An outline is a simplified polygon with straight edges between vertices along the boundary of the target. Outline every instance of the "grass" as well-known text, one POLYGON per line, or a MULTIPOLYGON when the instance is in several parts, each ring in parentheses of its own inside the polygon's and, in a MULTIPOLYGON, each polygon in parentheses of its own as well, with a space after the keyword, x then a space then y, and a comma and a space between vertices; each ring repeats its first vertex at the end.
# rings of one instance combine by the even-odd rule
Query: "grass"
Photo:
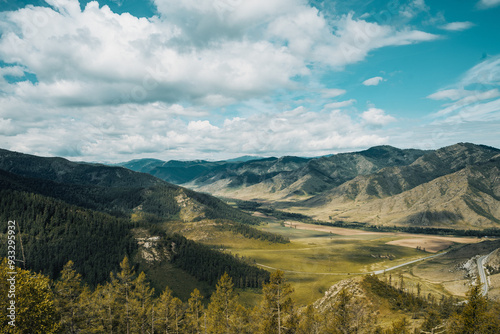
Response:
MULTIPOLYGON (((377 270, 389 268, 409 261, 427 256, 432 254, 412 248, 386 244, 390 241, 413 238, 407 234, 402 235, 378 233, 346 235, 338 235, 327 232, 290 228, 280 225, 277 221, 270 221, 258 227, 264 231, 281 234, 289 238, 291 242, 287 244, 280 244, 247 238, 229 231, 219 231, 211 223, 195 222, 169 226, 169 231, 177 231, 192 239, 247 259, 254 263, 270 267, 265 269, 271 271, 275 269, 285 270, 285 276, 295 289, 294 298, 298 305, 306 305, 322 297, 327 290, 334 284, 353 275, 360 275, 377 270)), ((421 294, 433 293, 438 298, 442 295, 449 295, 449 291, 444 288, 442 282, 437 282, 422 275, 428 266, 432 266, 431 270, 436 271, 442 261, 447 262, 445 258, 438 258, 414 264, 391 272, 393 283, 402 272, 410 287, 416 291, 416 284, 421 283, 421 294)), ((255 306, 261 301, 261 291, 257 289, 237 289, 240 302, 246 306, 255 306)), ((194 281, 188 286, 187 281, 181 279, 182 285, 173 290, 181 291, 183 296, 188 296, 194 287, 203 288, 203 283, 194 281)), ((171 279, 169 284, 176 284, 176 280, 182 278, 182 272, 176 279, 171 272, 156 275, 170 275, 171 279)), ((209 293, 209 289, 205 287, 203 292, 209 293)), ((436 275, 445 274, 436 272, 436 275)))
MULTIPOLYGON (((325 232, 295 229, 282 226, 278 223, 271 222, 260 227, 263 230, 287 236, 292 241, 288 244, 274 244, 257 240, 238 238, 233 235, 223 235, 203 243, 217 245, 223 245, 227 252, 248 258, 259 264, 270 267, 285 270, 286 277, 295 289, 294 298, 300 305, 305 305, 321 298, 330 286, 352 275, 361 274, 394 266, 429 254, 410 248, 385 244, 389 241, 395 240, 401 237, 380 234, 342 235, 337 235, 325 232)), ((251 304, 259 299, 259 291, 241 292, 241 298, 244 303, 251 304)), ((264 268, 270 271, 274 269, 264 268)))

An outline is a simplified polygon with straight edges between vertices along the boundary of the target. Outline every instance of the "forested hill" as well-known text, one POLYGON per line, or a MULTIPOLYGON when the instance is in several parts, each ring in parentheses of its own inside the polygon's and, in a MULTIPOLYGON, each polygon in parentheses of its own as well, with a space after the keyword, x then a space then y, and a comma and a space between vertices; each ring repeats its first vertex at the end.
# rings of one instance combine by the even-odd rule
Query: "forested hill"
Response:
POLYGON ((0 149, 0 169, 21 176, 49 180, 61 183, 85 185, 92 185, 110 187, 149 187, 163 183, 162 181, 148 174, 134 172, 125 168, 86 163, 73 162, 60 157, 42 157, 31 155, 0 149))
MULTIPOLYGON (((131 171, 124 168, 72 162, 59 158, 45 158, 0 150, 0 239, 2 245, 6 245, 7 221, 16 220, 19 224, 26 260, 26 268, 56 278, 65 263, 71 259, 86 282, 92 285, 102 283, 109 277, 109 273, 116 270, 119 262, 127 254, 135 265, 142 261, 138 249, 138 240, 135 234, 137 229, 161 231, 165 225, 181 225, 189 222, 202 221, 209 225, 215 224, 223 230, 250 238, 264 238, 271 242, 284 242, 249 226, 260 223, 258 219, 228 205, 214 197, 171 184, 150 175, 131 171)), ((172 254, 167 262, 154 264, 160 266, 173 266, 201 282, 211 285, 226 271, 238 282, 251 282, 257 286, 268 279, 268 273, 241 261, 233 257, 186 240, 183 236, 166 236, 182 246, 182 253, 172 254), (194 268, 187 265, 193 257, 205 260, 194 268)), ((17 248, 18 259, 22 258, 21 249, 17 248)), ((6 249, 2 249, 2 254, 6 254, 6 249)))
POLYGON ((16 255, 19 260, 26 258, 26 267, 36 272, 41 272, 53 278, 57 277, 64 264, 71 260, 73 261, 86 282, 94 285, 106 281, 111 271, 116 270, 119 263, 124 256, 134 254, 137 248, 137 244, 131 233, 132 226, 129 220, 114 217, 110 215, 67 204, 63 202, 39 195, 5 189, 0 189, 0 228, 2 243, 2 254, 7 254, 6 243, 7 222, 14 219, 17 223, 16 230, 16 255))
MULTIPOLYGON (((0 254, 7 254, 7 229, 8 221, 16 221, 16 254, 18 260, 25 260, 25 267, 33 271, 42 273, 52 278, 57 278, 64 265, 71 260, 82 275, 84 281, 93 286, 105 282, 109 277, 110 272, 117 270, 119 262, 125 257, 137 258, 138 243, 133 234, 133 228, 138 226, 129 220, 67 204, 61 201, 39 195, 5 189, 0 189, 0 254)), ((269 278, 269 274, 263 270, 250 265, 228 254, 224 254, 189 240, 180 235, 171 235, 159 233, 165 246, 163 252, 172 264, 200 280, 214 286, 219 277, 226 272, 234 279, 237 285, 241 282, 250 282, 250 287, 259 287, 269 278)), ((146 224, 140 225, 147 228, 146 224)))
POLYGON ((9 189, 30 192, 58 199, 68 203, 121 216, 128 217, 134 213, 136 217, 157 220, 171 219, 194 220, 206 218, 211 219, 229 219, 250 224, 258 223, 257 219, 239 210, 233 208, 212 196, 192 191, 166 182, 150 175, 129 170, 125 168, 73 162, 60 158, 46 158, 23 154, 0 149, 0 186, 4 189, 9 189))

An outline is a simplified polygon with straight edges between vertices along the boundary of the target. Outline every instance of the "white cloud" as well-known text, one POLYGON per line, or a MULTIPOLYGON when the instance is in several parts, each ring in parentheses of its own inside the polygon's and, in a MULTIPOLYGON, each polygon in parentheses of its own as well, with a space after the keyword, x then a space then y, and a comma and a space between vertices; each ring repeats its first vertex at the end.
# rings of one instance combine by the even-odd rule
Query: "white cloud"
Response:
POLYGON ((480 0, 477 5, 479 8, 484 9, 495 7, 499 5, 500 5, 500 0, 480 0))
POLYGON ((356 101, 355 99, 351 99, 349 100, 337 102, 329 103, 324 106, 325 109, 336 109, 343 108, 349 106, 357 102, 356 101))
POLYGON ((378 77, 374 77, 366 80, 361 83, 366 86, 376 86, 382 81, 384 81, 383 77, 377 76, 378 77))
POLYGON ((457 83, 455 88, 443 90, 430 95, 426 98, 437 100, 451 100, 451 103, 444 104, 442 109, 432 114, 431 117, 435 119, 434 124, 451 123, 458 124, 466 121, 475 122, 499 121, 500 119, 500 56, 498 55, 485 60, 468 70, 457 83), (468 87, 474 89, 466 89, 468 87))
POLYGON ((372 50, 391 45, 403 45, 432 40, 438 36, 415 30, 401 29, 353 18, 352 13, 327 22, 320 11, 301 0, 261 0, 249 2, 237 0, 191 1, 155 0, 161 16, 149 18, 137 18, 127 13, 115 14, 106 6, 99 8, 98 2, 91 2, 81 11, 77 0, 52 0, 49 7, 30 7, 2 14, 7 18, 1 22, 0 59, 10 63, 17 63, 36 75, 39 83, 35 85, 24 84, 16 86, 16 92, 26 99, 55 106, 79 105, 98 105, 134 102, 145 103, 159 101, 174 103, 185 101, 221 106, 249 98, 263 96, 274 90, 293 86, 292 78, 311 74, 307 66, 314 64, 339 68, 363 60, 372 50))
POLYGON ((483 61, 466 72, 464 76, 461 80, 459 84, 464 87, 471 85, 476 85, 478 84, 484 86, 492 85, 496 85, 500 84, 500 55, 496 55, 483 61))
POLYGON ((433 117, 439 117, 447 115, 455 111, 468 108, 472 105, 477 103, 481 101, 488 100, 500 97, 500 91, 497 89, 493 89, 488 91, 483 92, 479 91, 467 91, 467 93, 463 95, 464 97, 453 103, 445 108, 438 111, 437 113, 433 114, 433 117))
POLYGON ((409 4, 403 5, 401 7, 399 13, 400 15, 409 19, 410 19, 416 16, 421 13, 421 12, 426 11, 429 9, 424 0, 413 0, 408 3, 409 4))
MULTIPOLYGON (((260 110, 249 104, 259 99, 271 104, 273 93, 301 89, 301 78, 309 79, 317 70, 338 70, 365 59, 373 51, 384 47, 405 45, 434 40, 440 37, 409 27, 375 23, 356 18, 354 14, 328 16, 304 0, 208 0, 194 1, 154 0, 160 14, 149 18, 137 18, 127 13, 119 14, 93 0, 82 10, 77 0, 48 0, 49 7, 30 6, 14 11, 0 13, 0 60, 16 66, 0 68, 0 139, 9 148, 37 154, 82 157, 90 160, 111 159, 133 152, 170 152, 178 158, 197 158, 213 154, 274 152, 277 156, 287 152, 323 154, 331 149, 370 146, 387 142, 387 137, 372 125, 381 126, 395 119, 391 116, 369 110, 364 113, 361 121, 337 110, 355 104, 354 99, 326 104, 320 112, 283 106, 260 110), (8 83, 4 76, 9 75, 22 79, 25 73, 33 74, 37 80, 8 83)), ((322 98, 331 99, 346 93, 344 89, 334 88, 320 91, 322 98)), ((412 9, 423 8, 423 1, 412 1, 412 9)))
POLYGON ((427 97, 427 98, 435 100, 441 100, 445 99, 454 100, 459 100, 459 99, 470 95, 474 93, 475 92, 465 90, 463 89, 449 89, 445 90, 439 91, 428 96, 427 97))
POLYGON ((474 26, 475 25, 471 22, 467 21, 463 22, 452 22, 442 26, 440 28, 445 30, 452 31, 459 31, 466 30, 474 26))
POLYGON ((362 113, 361 117, 367 124, 372 125, 380 126, 381 125, 385 125, 392 122, 396 121, 396 120, 393 116, 387 115, 386 115, 384 110, 371 107, 373 108, 370 108, 366 111, 362 113))
POLYGON ((362 123, 354 115, 325 107, 321 112, 314 112, 304 107, 300 107, 279 112, 256 113, 247 117, 228 117, 217 124, 210 120, 210 115, 203 116, 203 110, 190 110, 196 119, 187 121, 177 116, 187 114, 180 105, 168 106, 156 103, 144 105, 128 104, 120 106, 109 107, 61 108, 58 117, 40 114, 42 118, 17 120, 15 128, 9 119, 0 121, 0 140, 10 149, 49 156, 60 155, 92 161, 98 160, 121 161, 129 159, 130 153, 137 157, 156 157, 164 159, 214 159, 225 158, 242 154, 291 155, 322 155, 340 149, 365 147, 387 143, 390 138, 378 127, 393 119, 383 114, 378 116, 365 114, 362 123))
POLYGON ((346 93, 346 90, 333 88, 335 89, 325 89, 321 91, 321 96, 324 98, 334 98, 338 96, 342 95, 346 93))

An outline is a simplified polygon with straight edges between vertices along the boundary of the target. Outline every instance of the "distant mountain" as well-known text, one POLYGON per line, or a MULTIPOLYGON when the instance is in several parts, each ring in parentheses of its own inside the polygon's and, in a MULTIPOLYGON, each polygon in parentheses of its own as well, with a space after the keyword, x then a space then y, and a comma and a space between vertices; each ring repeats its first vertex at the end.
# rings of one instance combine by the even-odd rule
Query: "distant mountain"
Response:
POLYGON ((255 160, 259 160, 264 159, 264 157, 256 156, 252 156, 247 155, 239 157, 236 158, 224 160, 227 162, 246 162, 255 160))
POLYGON ((246 199, 283 200, 294 199, 306 196, 311 196, 333 188, 360 175, 367 175, 389 166, 397 166, 408 165, 426 152, 419 150, 403 150, 388 146, 379 146, 361 152, 345 153, 324 157, 310 159, 291 157, 285 157, 274 160, 267 160, 255 161, 239 165, 231 174, 226 171, 213 173, 210 178, 198 178, 185 185, 194 189, 218 195, 246 199), (254 165, 265 161, 267 165, 267 171, 255 170, 254 165))
POLYGON ((201 160, 189 161, 180 161, 172 160, 167 162, 151 159, 134 160, 120 165, 135 171, 145 172, 171 183, 182 185, 197 189, 207 184, 211 184, 219 180, 224 180, 232 188, 244 185, 252 185, 272 177, 281 172, 289 172, 305 164, 310 159, 294 157, 285 157, 281 158, 266 158, 254 160, 242 161, 221 161, 213 162, 201 160))
POLYGON ((440 226, 456 228, 482 228, 498 226, 500 220, 500 150, 485 146, 461 143, 427 153, 408 166, 386 168, 369 175, 356 177, 352 180, 303 202, 297 206, 308 207, 311 211, 315 211, 318 218, 326 219, 369 222, 379 224, 425 226, 440 226))
POLYGON ((245 161, 238 161, 243 160, 211 162, 205 161, 170 161, 166 162, 151 159, 134 160, 120 165, 133 170, 148 173, 169 182, 185 186, 192 189, 216 195, 246 199, 282 200, 314 195, 333 188, 360 175, 367 175, 386 167, 408 165, 424 154, 425 151, 409 149, 403 150, 388 146, 378 146, 361 152, 345 153, 316 158, 306 158, 287 156, 279 158, 267 158, 245 161))
POLYGON ((172 179, 177 172, 177 181, 184 181, 183 186, 215 195, 240 199, 265 201, 281 209, 308 214, 319 219, 332 220, 358 221, 379 224, 386 224, 467 228, 482 228, 495 226, 500 223, 500 211, 497 186, 498 165, 497 160, 500 150, 496 148, 468 143, 460 143, 439 149, 427 151, 411 149, 400 149, 389 146, 377 146, 364 151, 338 154, 316 158, 280 157, 234 163, 185 162, 177 167, 158 167, 151 173, 172 179))
POLYGON ((153 176, 143 173, 136 173, 128 169, 121 167, 115 167, 98 164, 81 163, 73 162, 60 157, 51 158, 25 154, 0 149, 0 169, 21 176, 48 180, 56 182, 69 184, 90 185, 108 187, 148 187, 164 183, 153 176))

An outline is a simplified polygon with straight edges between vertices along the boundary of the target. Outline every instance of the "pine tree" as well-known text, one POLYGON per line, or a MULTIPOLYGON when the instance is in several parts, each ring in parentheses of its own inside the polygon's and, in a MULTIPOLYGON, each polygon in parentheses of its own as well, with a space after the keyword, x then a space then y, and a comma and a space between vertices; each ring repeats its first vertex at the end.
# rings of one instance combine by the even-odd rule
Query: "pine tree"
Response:
POLYGON ((82 310, 83 314, 82 313, 83 322, 80 334, 94 334, 106 332, 107 333, 113 333, 112 329, 108 330, 105 330, 105 323, 109 323, 106 317, 107 316, 106 309, 102 299, 97 298, 102 287, 98 286, 93 293, 90 288, 84 287, 80 295, 78 303, 81 310, 82 310))
POLYGON ((215 333, 219 334, 231 332, 233 314, 234 314, 236 307, 236 295, 233 290, 233 284, 232 280, 227 273, 224 273, 217 284, 216 291, 212 294, 210 303, 208 306, 208 322, 209 324, 208 329, 210 333, 215 333))
POLYGON ((293 306, 293 301, 291 297, 293 290, 291 286, 286 280, 283 272, 279 270, 271 274, 269 283, 265 284, 263 288, 263 301, 261 307, 261 319, 260 332, 268 334, 280 334, 285 333, 286 326, 285 326, 293 306))
POLYGON ((317 334, 321 333, 321 321, 319 313, 314 307, 313 305, 308 305, 302 314, 299 324, 298 329, 298 333, 303 334, 317 334))
POLYGON ((394 322, 393 321, 392 327, 389 332, 388 334, 410 334, 410 324, 407 318, 405 317, 404 317, 398 321, 394 322))
POLYGON ((129 263, 128 257, 126 256, 120 264, 121 271, 116 275, 111 275, 111 282, 113 289, 116 294, 116 301, 121 308, 120 314, 123 318, 119 323, 121 331, 127 334, 131 334, 131 292, 133 288, 133 283, 135 274, 132 269, 129 263))
POLYGON ((452 318, 450 322, 454 326, 449 326, 449 333, 472 334, 483 334, 487 333, 488 316, 487 311, 487 300, 481 293, 481 285, 475 285, 470 288, 467 294, 467 302, 463 310, 460 315, 452 318))
POLYGON ((133 288, 130 292, 129 300, 131 317, 132 319, 131 332, 144 334, 151 326, 152 316, 151 318, 152 297, 154 293, 154 289, 150 288, 149 284, 146 280, 146 275, 142 271, 132 283, 133 288))
POLYGON ((182 315, 182 304, 181 300, 177 298, 172 296, 172 290, 167 286, 164 291, 156 301, 155 306, 155 327, 159 333, 163 333, 167 334, 172 333, 179 333, 182 315))
MULTIPOLYGON (((88 307, 85 313, 89 315, 88 322, 91 323, 97 323, 97 328, 102 328, 102 332, 109 333, 118 333, 122 321, 121 317, 123 313, 123 306, 122 302, 118 297, 118 293, 116 284, 108 283, 100 285, 95 289, 90 298, 83 293, 82 294, 82 300, 88 307), (90 320, 95 317, 95 320, 90 320)), ((99 329, 95 332, 87 326, 87 330, 90 330, 89 333, 100 333, 99 329)))
POLYGON ((203 320, 203 308, 202 301, 203 297, 198 289, 194 289, 188 302, 188 308, 186 314, 186 326, 189 333, 194 333, 198 334, 201 333, 203 320))
POLYGON ((78 333, 80 328, 81 328, 84 320, 82 316, 83 312, 79 299, 83 289, 81 282, 81 275, 74 270, 74 263, 70 260, 63 268, 60 279, 55 285, 54 290, 56 310, 60 317, 60 324, 63 331, 70 334, 78 333))

